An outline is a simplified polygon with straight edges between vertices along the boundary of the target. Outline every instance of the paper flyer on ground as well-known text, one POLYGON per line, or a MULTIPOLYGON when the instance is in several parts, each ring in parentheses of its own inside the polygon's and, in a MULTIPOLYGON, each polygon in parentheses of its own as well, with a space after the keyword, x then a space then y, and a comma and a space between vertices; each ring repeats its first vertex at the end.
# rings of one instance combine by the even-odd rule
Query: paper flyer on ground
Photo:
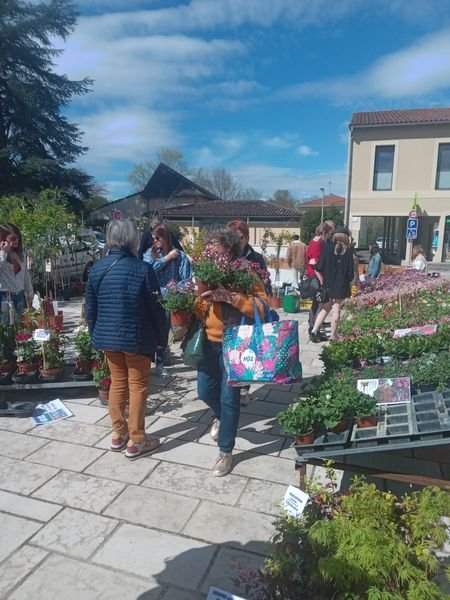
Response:
POLYGON ((38 404, 36 407, 32 417, 33 422, 37 425, 39 425, 65 419, 74 415, 59 398, 44 404, 38 404))
POLYGON ((437 325, 432 325, 428 324, 423 326, 416 326, 408 328, 402 329, 397 329, 394 331, 393 338, 397 338, 414 335, 422 336, 429 335, 433 335, 437 330, 437 325))
POLYGON ((360 391, 373 397, 377 400, 377 404, 383 404, 406 403, 411 401, 410 382, 410 377, 399 377, 397 378, 375 379, 361 379, 357 381, 357 389, 360 391))

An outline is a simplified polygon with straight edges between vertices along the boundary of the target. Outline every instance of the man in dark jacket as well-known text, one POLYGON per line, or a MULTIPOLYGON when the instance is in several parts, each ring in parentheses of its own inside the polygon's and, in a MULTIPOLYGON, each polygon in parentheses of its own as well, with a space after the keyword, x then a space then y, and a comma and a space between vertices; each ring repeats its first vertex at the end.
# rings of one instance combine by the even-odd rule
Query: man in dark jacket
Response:
POLYGON ((151 360, 158 347, 166 346, 168 333, 165 312, 159 301, 160 293, 159 283, 151 266, 137 259, 138 231, 130 220, 110 221, 107 230, 107 242, 110 249, 107 256, 95 264, 90 273, 86 291, 86 317, 94 348, 104 351, 111 374, 111 385, 109 397, 109 410, 114 430, 110 450, 119 451, 126 447, 126 457, 132 460, 159 447, 159 439, 145 436, 145 416, 151 360), (129 414, 128 423, 125 417, 125 406, 129 398, 129 414))

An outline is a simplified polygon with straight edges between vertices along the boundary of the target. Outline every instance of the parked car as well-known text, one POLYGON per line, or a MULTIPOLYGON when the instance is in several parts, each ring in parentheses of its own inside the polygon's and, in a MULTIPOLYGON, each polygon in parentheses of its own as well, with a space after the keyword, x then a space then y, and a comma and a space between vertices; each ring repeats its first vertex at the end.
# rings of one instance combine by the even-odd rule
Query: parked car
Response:
POLYGON ((60 241, 62 246, 61 255, 56 259, 55 268, 63 270, 64 278, 73 281, 87 281, 89 274, 94 262, 100 258, 100 254, 99 249, 77 237, 67 242, 63 237, 60 241))

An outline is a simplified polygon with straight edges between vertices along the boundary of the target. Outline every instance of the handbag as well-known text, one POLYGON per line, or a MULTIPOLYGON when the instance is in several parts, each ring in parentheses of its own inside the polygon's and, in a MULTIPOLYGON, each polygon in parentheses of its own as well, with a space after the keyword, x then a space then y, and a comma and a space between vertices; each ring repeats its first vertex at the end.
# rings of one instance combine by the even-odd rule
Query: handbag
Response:
POLYGON ((300 294, 302 299, 310 299, 314 297, 321 287, 318 279, 315 275, 311 277, 306 277, 302 278, 302 279, 298 285, 298 290, 300 294))
POLYGON ((182 356, 184 364, 193 368, 197 368, 200 362, 204 359, 205 353, 205 326, 204 322, 208 316, 211 305, 209 302, 204 321, 195 320, 191 323, 181 344, 182 356))
POLYGON ((181 345, 183 362, 186 365, 197 369, 198 364, 204 359, 205 345, 205 334, 203 322, 195 320, 189 327, 181 345))
POLYGON ((298 322, 293 320, 286 320, 276 322, 272 320, 262 323, 257 310, 256 302, 254 302, 254 318, 255 322, 253 325, 243 324, 226 329, 224 333, 223 344, 223 355, 228 384, 234 387, 245 382, 267 382, 283 384, 288 384, 300 381, 302 376, 302 368, 299 359, 299 345, 298 322))

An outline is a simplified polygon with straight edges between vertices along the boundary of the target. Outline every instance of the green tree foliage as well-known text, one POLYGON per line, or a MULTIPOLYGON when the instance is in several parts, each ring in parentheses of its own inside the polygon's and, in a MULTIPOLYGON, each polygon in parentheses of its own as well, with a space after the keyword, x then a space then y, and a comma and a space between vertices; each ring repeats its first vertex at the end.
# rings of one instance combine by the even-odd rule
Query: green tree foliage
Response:
POLYGON ((80 200, 89 195, 91 179, 86 173, 73 167, 73 163, 86 149, 81 144, 81 133, 77 126, 71 123, 61 114, 61 110, 68 105, 73 97, 88 93, 92 80, 71 81, 64 75, 57 75, 53 69, 54 59, 62 52, 53 46, 52 37, 66 39, 76 25, 76 13, 72 3, 65 0, 50 0, 46 2, 30 3, 23 0, 3 0, 0 4, 0 195, 30 193, 37 193, 48 187, 58 187, 64 191, 72 205, 80 207, 80 200))
MULTIPOLYGON (((310 208, 305 211, 301 219, 301 239, 307 244, 315 234, 315 230, 321 221, 321 207, 313 207, 315 208, 310 208)), ((336 225, 342 225, 343 223, 344 214, 343 209, 335 206, 324 207, 324 220, 332 219, 336 225)), ((299 206, 301 210, 301 204, 299 206)))

